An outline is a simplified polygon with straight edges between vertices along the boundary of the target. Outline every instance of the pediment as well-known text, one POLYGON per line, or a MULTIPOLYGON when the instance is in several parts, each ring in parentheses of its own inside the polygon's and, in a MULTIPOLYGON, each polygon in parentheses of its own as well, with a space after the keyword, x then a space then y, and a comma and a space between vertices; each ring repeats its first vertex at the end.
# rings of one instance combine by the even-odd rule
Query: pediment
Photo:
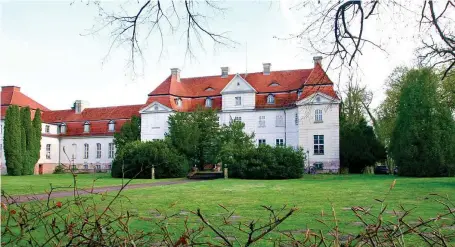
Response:
POLYGON ((221 94, 237 93, 241 93, 256 92, 256 90, 243 78, 238 74, 236 74, 232 79, 225 87, 221 92, 221 94))
POLYGON ((301 100, 296 103, 296 105, 302 105, 311 104, 315 105, 322 104, 327 104, 340 103, 339 99, 335 98, 321 92, 316 92, 313 94, 308 96, 301 100))
POLYGON ((149 113, 165 112, 169 112, 173 110, 172 109, 160 103, 155 101, 156 102, 153 102, 144 108, 139 111, 140 114, 149 113))

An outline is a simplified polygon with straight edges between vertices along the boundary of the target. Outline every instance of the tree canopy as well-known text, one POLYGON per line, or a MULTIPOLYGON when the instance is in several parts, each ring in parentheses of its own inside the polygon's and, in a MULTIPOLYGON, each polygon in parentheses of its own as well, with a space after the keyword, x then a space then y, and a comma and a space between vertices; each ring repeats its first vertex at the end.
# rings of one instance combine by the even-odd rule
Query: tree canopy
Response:
POLYGON ((117 149, 118 150, 122 150, 122 149, 127 143, 132 142, 138 140, 140 140, 140 135, 141 131, 140 128, 141 124, 141 120, 140 117, 136 116, 132 116, 130 120, 124 123, 122 127, 121 128, 120 132, 116 133, 114 133, 114 143, 117 149))
POLYGON ((404 75, 402 89, 400 93, 397 111, 398 113, 392 135, 390 146, 392 156, 399 168, 400 175, 411 176, 453 176, 455 172, 455 123, 448 106, 442 103, 437 92, 438 82, 438 76, 430 69, 424 68, 411 70, 404 75))

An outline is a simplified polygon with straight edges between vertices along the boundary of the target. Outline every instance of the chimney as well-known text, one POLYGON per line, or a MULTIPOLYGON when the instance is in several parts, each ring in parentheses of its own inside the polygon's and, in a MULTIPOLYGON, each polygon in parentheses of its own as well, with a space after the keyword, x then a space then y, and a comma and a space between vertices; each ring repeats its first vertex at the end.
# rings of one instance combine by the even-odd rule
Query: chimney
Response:
POLYGON ((263 74, 265 75, 269 75, 271 70, 271 63, 263 63, 263 74))
POLYGON ((178 68, 171 68, 171 81, 175 81, 174 80, 178 82, 180 82, 180 69, 178 68))
POLYGON ((1 87, 3 92, 20 92, 20 87, 16 86, 3 86, 1 87))
POLYGON ((228 76, 229 72, 229 67, 221 67, 221 78, 226 78, 228 76))
POLYGON ((81 100, 76 100, 74 103, 73 110, 74 110, 76 114, 80 114, 82 113, 84 109, 88 107, 88 102, 81 100))
POLYGON ((313 57, 314 65, 315 66, 317 65, 315 64, 323 65, 321 64, 322 60, 322 56, 315 56, 313 57))

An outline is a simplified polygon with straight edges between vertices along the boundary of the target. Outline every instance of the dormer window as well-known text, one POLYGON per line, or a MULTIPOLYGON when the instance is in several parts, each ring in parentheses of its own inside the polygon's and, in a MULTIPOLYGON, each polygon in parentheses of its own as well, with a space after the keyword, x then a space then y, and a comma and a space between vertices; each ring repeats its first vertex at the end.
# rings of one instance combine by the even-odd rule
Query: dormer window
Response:
POLYGON ((267 97, 267 103, 270 104, 274 104, 275 103, 275 99, 273 94, 269 94, 267 97))
POLYGON ((302 90, 300 88, 297 92, 297 97, 300 98, 302 94, 302 90))
POLYGON ((87 120, 84 124, 84 133, 89 133, 90 131, 90 122, 88 121, 87 120))
POLYGON ((206 91, 213 91, 215 90, 211 87, 209 87, 204 90, 206 91))
POLYGON ((66 124, 65 123, 61 123, 59 127, 59 133, 61 134, 65 134, 66 132, 66 124))
POLYGON ((205 107, 210 108, 212 107, 212 99, 209 97, 208 97, 205 102, 205 107))
POLYGON ((275 81, 274 81, 270 84, 269 85, 269 86, 274 87, 281 85, 277 82, 275 81))
POLYGON ((115 122, 114 120, 110 120, 108 124, 108 131, 110 132, 114 132, 115 130, 115 122))
POLYGON ((183 106, 182 105, 182 101, 181 98, 175 98, 175 104, 179 107, 183 106))

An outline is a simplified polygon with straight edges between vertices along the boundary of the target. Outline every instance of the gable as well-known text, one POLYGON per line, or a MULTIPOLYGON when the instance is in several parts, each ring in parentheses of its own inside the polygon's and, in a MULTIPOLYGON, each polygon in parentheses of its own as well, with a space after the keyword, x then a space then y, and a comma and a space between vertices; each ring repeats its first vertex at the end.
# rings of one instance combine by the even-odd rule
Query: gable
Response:
POLYGON ((334 98, 328 95, 321 92, 316 92, 312 94, 297 102, 296 105, 302 105, 311 104, 315 105, 322 104, 341 103, 340 102, 337 98, 334 98))
POLYGON ((252 93, 257 91, 243 78, 238 74, 236 74, 232 79, 224 88, 221 92, 221 94, 238 93, 252 93))
POLYGON ((169 112, 173 110, 166 106, 165 106, 160 103, 155 101, 156 102, 153 102, 146 107, 140 110, 139 112, 140 114, 149 113, 165 112, 169 112))

